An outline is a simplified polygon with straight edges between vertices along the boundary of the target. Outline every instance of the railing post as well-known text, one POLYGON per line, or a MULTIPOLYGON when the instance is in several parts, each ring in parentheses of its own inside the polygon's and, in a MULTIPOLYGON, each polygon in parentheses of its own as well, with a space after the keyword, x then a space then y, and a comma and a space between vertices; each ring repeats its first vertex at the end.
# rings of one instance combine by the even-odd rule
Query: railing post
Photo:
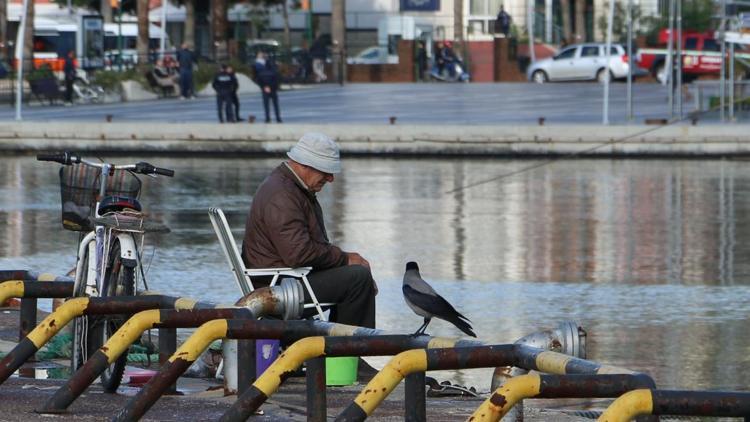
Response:
POLYGON ((253 339, 237 339, 237 394, 238 396, 245 392, 255 381, 257 376, 256 355, 256 341, 253 339))
MULTIPOLYGON (((170 357, 174 354, 177 348, 177 343, 176 328, 158 328, 158 335, 159 361, 161 367, 165 365, 170 357)), ((165 390, 165 394, 177 394, 177 386, 175 382, 165 390)))
POLYGON ((425 372, 417 372, 406 376, 405 381, 405 422, 422 422, 426 421, 425 372))
POLYGON ((326 380, 325 378, 326 366, 324 357, 318 357, 306 361, 306 384, 308 422, 321 422, 326 421, 327 416, 326 389, 326 380))
MULTIPOLYGON (((37 298, 22 298, 19 315, 20 320, 19 329, 19 342, 25 338, 37 325, 37 298)), ((35 361, 35 356, 33 354, 28 361, 35 361)))

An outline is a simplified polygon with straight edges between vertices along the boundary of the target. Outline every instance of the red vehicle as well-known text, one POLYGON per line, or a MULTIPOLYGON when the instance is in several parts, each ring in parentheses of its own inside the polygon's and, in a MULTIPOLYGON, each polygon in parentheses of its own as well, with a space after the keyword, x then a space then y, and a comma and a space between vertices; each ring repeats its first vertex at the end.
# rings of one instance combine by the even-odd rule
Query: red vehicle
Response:
MULTIPOLYGON (((713 31, 701 33, 687 30, 682 33, 682 58, 683 80, 689 82, 702 75, 719 74, 721 66, 721 49, 720 44, 714 37, 713 31)), ((638 66, 650 72, 660 83, 666 81, 666 59, 668 51, 667 47, 669 35, 669 29, 662 29, 659 34, 659 47, 649 47, 640 49, 638 53, 638 66)), ((750 58, 750 54, 738 52, 737 57, 750 58)), ((672 54, 676 54, 675 49, 672 54)))

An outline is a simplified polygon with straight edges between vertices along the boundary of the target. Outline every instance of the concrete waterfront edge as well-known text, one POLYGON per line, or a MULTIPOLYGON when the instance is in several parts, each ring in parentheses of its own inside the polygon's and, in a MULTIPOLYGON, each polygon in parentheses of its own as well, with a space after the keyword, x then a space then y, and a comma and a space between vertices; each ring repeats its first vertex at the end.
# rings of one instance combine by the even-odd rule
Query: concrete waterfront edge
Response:
POLYGON ((725 125, 713 124, 693 126, 684 125, 646 126, 638 125, 604 126, 596 124, 546 125, 495 125, 461 126, 447 125, 303 124, 268 125, 224 125, 200 123, 126 122, 121 123, 63 122, 2 122, 0 126, 0 151, 26 153, 51 150, 73 150, 81 152, 257 154, 281 154, 289 149, 303 133, 311 131, 323 132, 338 140, 343 154, 413 155, 483 155, 516 156, 520 155, 661 156, 750 155, 750 127, 746 125, 725 125))

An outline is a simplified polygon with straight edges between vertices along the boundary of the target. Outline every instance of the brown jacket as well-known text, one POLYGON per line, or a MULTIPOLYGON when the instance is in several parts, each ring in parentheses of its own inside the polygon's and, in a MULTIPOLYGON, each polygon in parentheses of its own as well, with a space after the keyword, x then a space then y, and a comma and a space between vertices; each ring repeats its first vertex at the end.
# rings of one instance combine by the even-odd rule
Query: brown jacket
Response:
POLYGON ((293 173, 285 164, 280 164, 262 183, 255 194, 247 220, 242 249, 243 260, 248 268, 266 268, 311 266, 315 271, 346 265, 348 256, 339 248, 331 244, 326 233, 322 211, 314 193, 303 187, 293 173))

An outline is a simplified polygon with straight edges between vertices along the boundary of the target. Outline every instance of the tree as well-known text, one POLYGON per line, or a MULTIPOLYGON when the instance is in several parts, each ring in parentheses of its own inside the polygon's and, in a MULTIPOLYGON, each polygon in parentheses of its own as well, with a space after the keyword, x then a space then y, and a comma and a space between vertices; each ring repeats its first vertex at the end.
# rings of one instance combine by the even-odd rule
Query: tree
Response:
POLYGON ((572 30, 571 30, 570 7, 570 0, 560 0, 560 4, 562 20, 563 39, 565 43, 570 43, 572 30))
POLYGON ((586 4, 586 0, 575 0, 575 14, 576 42, 582 42, 587 40, 586 25, 585 20, 586 4))
POLYGON ((139 67, 143 67, 148 63, 149 37, 149 22, 148 18, 149 8, 149 0, 137 0, 136 13, 137 11, 137 19, 138 35, 136 45, 139 67))
MULTIPOLYGON (((627 42, 627 16, 625 8, 621 2, 616 2, 613 20, 612 36, 613 42, 627 42)), ((633 22, 634 36, 642 32, 642 31, 638 24, 641 18, 641 8, 637 5, 633 4, 632 13, 631 17, 633 22)), ((606 38, 607 30, 607 15, 605 14, 600 16, 597 23, 602 35, 602 38, 606 38)), ((609 5, 607 1, 604 8, 608 9, 609 5)))

